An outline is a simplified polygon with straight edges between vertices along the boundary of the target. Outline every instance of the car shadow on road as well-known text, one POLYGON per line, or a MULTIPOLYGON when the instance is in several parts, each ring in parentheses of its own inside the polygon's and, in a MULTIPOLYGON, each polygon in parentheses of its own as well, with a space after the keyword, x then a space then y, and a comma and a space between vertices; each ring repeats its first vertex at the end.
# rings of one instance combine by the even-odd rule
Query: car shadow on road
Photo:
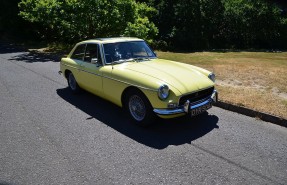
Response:
POLYGON ((172 119, 168 120, 158 119, 155 124, 147 128, 143 128, 138 126, 131 123, 121 108, 111 103, 89 93, 85 92, 79 95, 75 95, 67 88, 62 89, 58 89, 57 94, 66 101, 73 105, 84 112, 90 116, 87 119, 92 119, 94 118, 132 139, 147 146, 158 149, 163 149, 171 145, 180 145, 190 143, 195 140, 209 133, 214 129, 219 127, 217 124, 219 120, 217 116, 213 115, 209 115, 208 113, 192 118, 185 117, 172 119))

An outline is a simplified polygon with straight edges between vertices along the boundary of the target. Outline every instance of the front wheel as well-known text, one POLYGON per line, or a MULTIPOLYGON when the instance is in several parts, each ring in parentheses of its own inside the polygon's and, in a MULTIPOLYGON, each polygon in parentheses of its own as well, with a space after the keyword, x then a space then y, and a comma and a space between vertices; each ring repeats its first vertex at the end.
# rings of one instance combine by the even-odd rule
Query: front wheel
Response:
POLYGON ((133 90, 129 92, 126 100, 126 107, 127 111, 132 119, 135 123, 141 126, 147 126, 153 123, 155 118, 154 112, 152 111, 152 107, 149 102, 148 100, 142 93, 135 90, 133 90))

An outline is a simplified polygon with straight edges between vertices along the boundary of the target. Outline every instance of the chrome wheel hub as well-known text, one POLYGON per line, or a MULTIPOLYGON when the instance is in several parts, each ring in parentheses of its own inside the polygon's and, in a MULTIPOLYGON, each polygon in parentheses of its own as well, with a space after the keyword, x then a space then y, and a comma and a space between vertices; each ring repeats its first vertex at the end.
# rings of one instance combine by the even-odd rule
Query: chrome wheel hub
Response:
POLYGON ((142 121, 145 117, 146 113, 146 109, 145 105, 143 101, 139 96, 135 95, 134 95, 130 97, 129 101, 128 105, 129 103, 129 110, 134 119, 138 121, 142 121))

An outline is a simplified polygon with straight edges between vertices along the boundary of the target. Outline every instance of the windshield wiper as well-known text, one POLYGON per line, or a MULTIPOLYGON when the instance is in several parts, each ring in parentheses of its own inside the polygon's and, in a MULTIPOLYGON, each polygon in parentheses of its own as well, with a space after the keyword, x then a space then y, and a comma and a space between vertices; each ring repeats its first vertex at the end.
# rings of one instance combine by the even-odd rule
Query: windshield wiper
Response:
POLYGON ((113 66, 115 64, 119 64, 127 62, 132 62, 130 61, 138 62, 146 60, 150 60, 150 58, 148 57, 138 57, 136 58, 123 59, 117 60, 112 62, 113 66))
POLYGON ((125 62, 136 61, 134 58, 130 58, 128 59, 122 59, 115 61, 112 62, 112 64, 120 64, 125 62))
POLYGON ((138 62, 139 61, 150 60, 150 58, 148 57, 138 57, 133 59, 138 62))
POLYGON ((113 61, 112 64, 120 64, 126 62, 126 60, 121 59, 119 60, 113 61))

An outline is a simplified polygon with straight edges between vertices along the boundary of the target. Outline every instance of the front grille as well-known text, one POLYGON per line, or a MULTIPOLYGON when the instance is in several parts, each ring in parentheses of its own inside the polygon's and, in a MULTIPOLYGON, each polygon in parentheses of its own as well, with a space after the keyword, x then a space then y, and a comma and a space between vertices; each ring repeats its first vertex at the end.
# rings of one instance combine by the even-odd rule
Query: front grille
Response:
POLYGON ((182 96, 179 101, 179 106, 184 105, 184 104, 188 99, 190 102, 190 103, 198 101, 206 98, 212 95, 213 91, 214 91, 214 87, 212 87, 207 89, 199 91, 198 91, 194 93, 182 96))

